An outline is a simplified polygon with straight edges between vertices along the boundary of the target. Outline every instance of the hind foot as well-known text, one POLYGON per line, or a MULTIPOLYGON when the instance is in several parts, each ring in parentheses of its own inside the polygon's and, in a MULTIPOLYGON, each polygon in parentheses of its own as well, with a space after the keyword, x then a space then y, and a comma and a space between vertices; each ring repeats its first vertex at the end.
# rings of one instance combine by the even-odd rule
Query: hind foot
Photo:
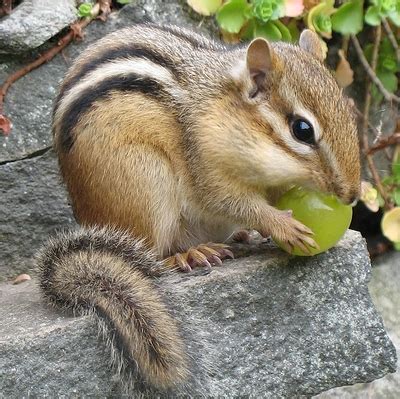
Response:
POLYGON ((229 258, 234 258, 233 254, 230 250, 228 245, 222 244, 208 243, 206 244, 202 244, 196 247, 189 248, 189 250, 183 253, 178 253, 165 259, 164 264, 170 269, 186 272, 190 272, 195 267, 205 267, 210 268, 214 265, 222 265, 222 259, 229 258))

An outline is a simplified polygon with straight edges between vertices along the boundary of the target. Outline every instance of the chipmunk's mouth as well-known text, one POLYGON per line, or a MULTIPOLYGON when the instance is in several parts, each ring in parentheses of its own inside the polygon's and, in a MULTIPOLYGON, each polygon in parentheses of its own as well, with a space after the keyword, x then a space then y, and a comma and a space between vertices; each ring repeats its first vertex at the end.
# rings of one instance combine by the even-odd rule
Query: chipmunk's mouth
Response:
POLYGON ((321 191, 327 194, 331 194, 336 196, 342 203, 346 205, 355 206, 358 201, 360 194, 359 190, 350 188, 348 189, 342 185, 334 181, 333 179, 327 180, 326 176, 322 176, 317 172, 313 171, 312 175, 313 177, 311 184, 309 187, 310 188, 321 191))
POLYGON ((344 187, 337 185, 339 184, 332 183, 332 187, 331 192, 336 195, 341 202, 346 205, 355 206, 358 201, 360 194, 358 190, 348 189, 342 188, 344 187))

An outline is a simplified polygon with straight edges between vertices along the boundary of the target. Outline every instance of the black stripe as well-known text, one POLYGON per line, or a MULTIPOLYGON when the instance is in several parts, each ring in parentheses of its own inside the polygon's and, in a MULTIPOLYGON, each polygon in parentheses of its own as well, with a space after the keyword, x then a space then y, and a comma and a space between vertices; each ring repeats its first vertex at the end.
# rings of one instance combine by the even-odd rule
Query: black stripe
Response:
POLYGON ((146 59, 158 65, 160 65, 170 70, 179 81, 179 72, 174 61, 166 58, 162 55, 150 48, 144 48, 133 44, 126 46, 111 49, 101 54, 97 57, 89 60, 86 64, 84 64, 78 72, 62 85, 59 93, 56 99, 54 107, 54 112, 56 112, 60 102, 65 93, 92 71, 101 67, 101 65, 111 61, 115 61, 119 59, 125 59, 131 57, 146 59))
POLYGON ((66 152, 70 150, 73 144, 72 130, 77 124, 80 118, 85 112, 89 110, 96 101, 101 100, 107 97, 111 91, 132 92, 138 92, 149 95, 158 99, 165 99, 168 94, 163 90, 163 86, 155 80, 139 76, 135 74, 131 74, 126 76, 116 76, 102 81, 98 84, 87 89, 79 95, 79 97, 69 105, 62 117, 60 125, 60 139, 62 147, 66 152))

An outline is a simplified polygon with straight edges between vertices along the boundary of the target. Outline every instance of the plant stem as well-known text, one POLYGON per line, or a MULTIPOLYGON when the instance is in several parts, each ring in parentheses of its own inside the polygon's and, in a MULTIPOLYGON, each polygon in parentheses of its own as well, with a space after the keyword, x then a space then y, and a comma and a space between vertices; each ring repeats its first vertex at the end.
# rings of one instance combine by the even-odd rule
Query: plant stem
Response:
MULTIPOLYGON (((377 188, 385 203, 385 209, 390 209, 391 205, 387 194, 383 186, 378 172, 375 166, 372 155, 369 151, 368 129, 369 123, 369 117, 371 102, 371 83, 374 79, 370 76, 376 76, 375 71, 377 63, 382 31, 380 24, 375 31, 375 38, 373 48, 371 67, 366 60, 365 61, 373 74, 369 74, 370 79, 366 82, 366 90, 363 114, 362 136, 363 150, 366 157, 367 163, 377 188)), ((352 38, 354 37, 353 44, 357 43, 359 47, 359 41, 353 35, 352 38)), ((361 49, 362 56, 365 58, 361 49)))
POLYGON ((2 6, 0 6, 0 17, 4 15, 10 14, 12 9, 12 0, 3 0, 2 2, 2 6))
POLYGON ((379 139, 377 143, 376 143, 368 149, 367 155, 372 155, 378 151, 395 144, 400 144, 400 132, 396 132, 389 136, 379 139))
MULTIPOLYGON (((400 97, 397 96, 391 93, 385 88, 380 80, 377 76, 374 69, 370 66, 367 60, 364 55, 363 51, 359 42, 355 35, 351 35, 351 39, 357 53, 357 55, 360 61, 372 82, 375 84, 384 97, 386 101, 390 102, 393 101, 400 104, 400 97)), ((377 30, 381 31, 381 27, 380 24, 377 28, 377 30)))
POLYGON ((395 49, 397 61, 400 62, 400 48, 398 44, 395 36, 393 32, 389 23, 385 17, 384 19, 383 17, 382 22, 388 38, 390 41, 394 49, 395 49))
MULTIPOLYGON (((69 32, 58 41, 56 45, 40 55, 37 59, 10 75, 9 75, 0 88, 0 118, 9 122, 8 118, 3 113, 4 101, 7 93, 12 84, 25 75, 53 58, 60 52, 72 41, 77 37, 81 36, 81 32, 99 13, 99 6, 97 3, 93 8, 92 12, 93 16, 82 19, 71 25, 69 32)), ((7 134, 6 130, 4 133, 7 134)))

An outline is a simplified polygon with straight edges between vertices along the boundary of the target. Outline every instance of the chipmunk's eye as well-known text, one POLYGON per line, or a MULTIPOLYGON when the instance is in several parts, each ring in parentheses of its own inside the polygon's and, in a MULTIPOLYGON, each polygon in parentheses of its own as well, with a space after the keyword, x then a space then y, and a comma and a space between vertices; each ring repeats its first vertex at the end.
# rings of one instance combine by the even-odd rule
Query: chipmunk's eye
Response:
POLYGON ((306 119, 300 118, 293 118, 290 124, 290 127, 293 135, 297 140, 305 143, 310 145, 314 145, 316 144, 313 126, 306 119))

